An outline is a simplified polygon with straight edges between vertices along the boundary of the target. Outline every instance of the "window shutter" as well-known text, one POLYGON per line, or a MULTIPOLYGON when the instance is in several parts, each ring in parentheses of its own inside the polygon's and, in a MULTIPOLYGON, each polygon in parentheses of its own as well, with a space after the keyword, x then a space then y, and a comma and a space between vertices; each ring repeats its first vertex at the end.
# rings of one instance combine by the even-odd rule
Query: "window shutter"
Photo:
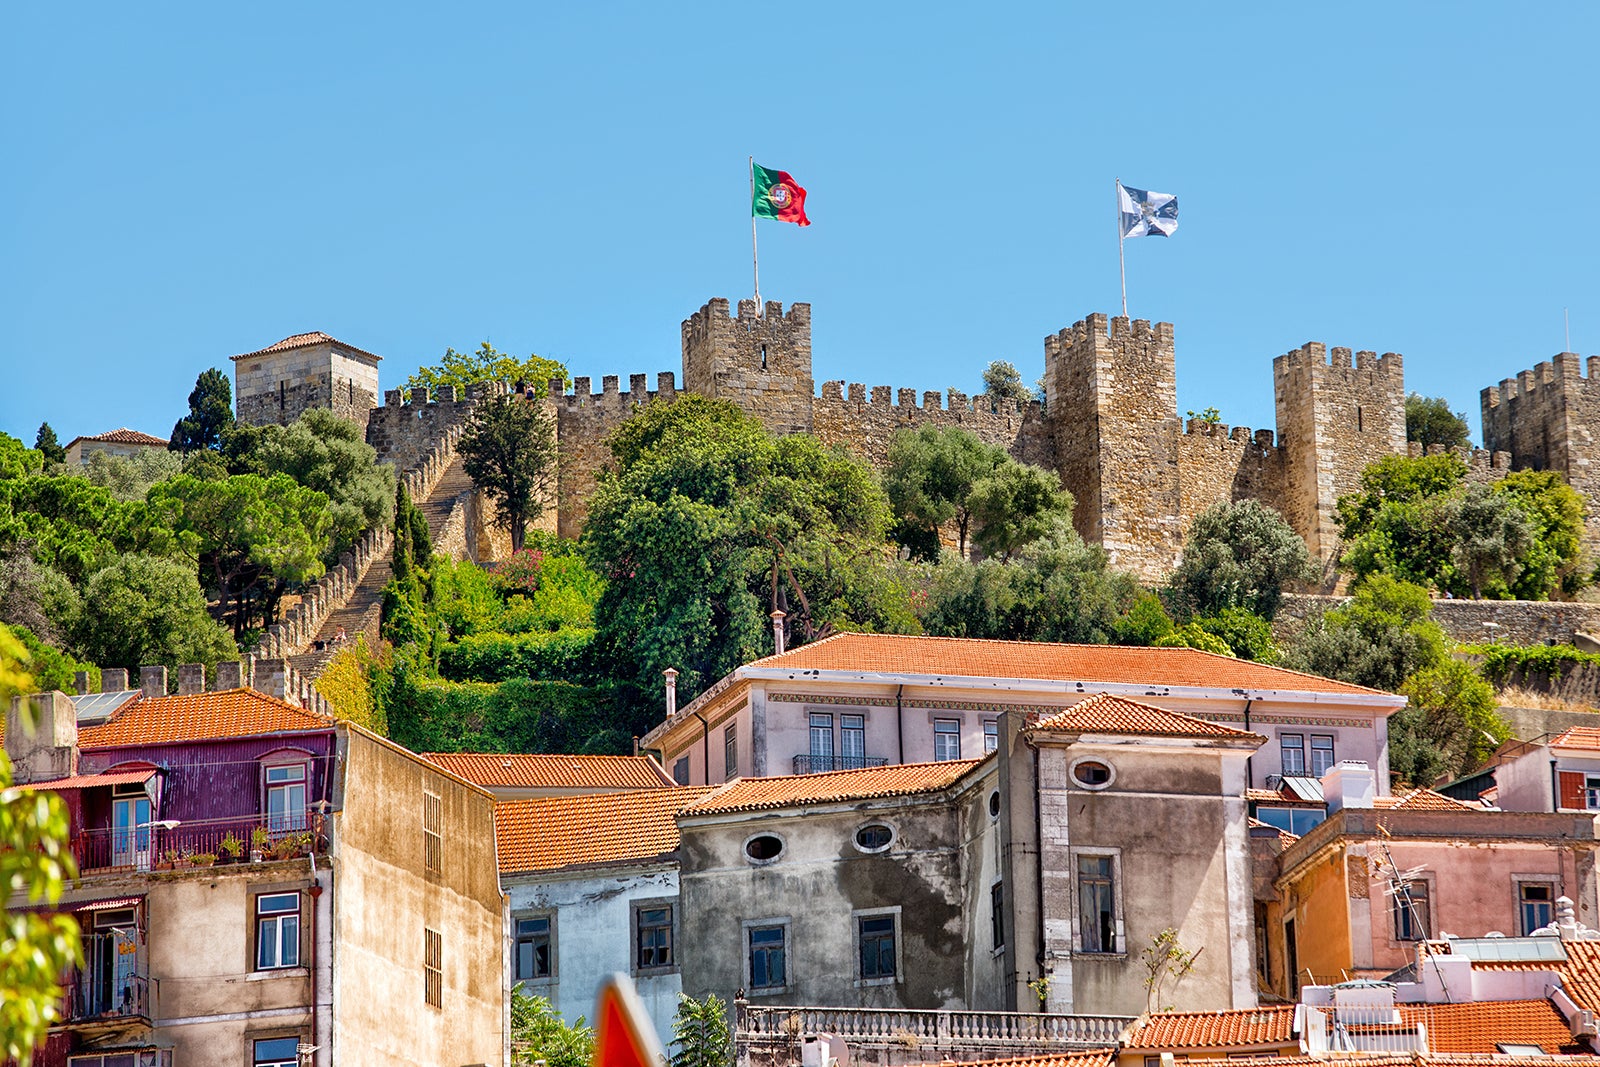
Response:
POLYGON ((1560 808, 1583 810, 1587 807, 1585 795, 1585 774, 1581 772, 1558 771, 1560 808))

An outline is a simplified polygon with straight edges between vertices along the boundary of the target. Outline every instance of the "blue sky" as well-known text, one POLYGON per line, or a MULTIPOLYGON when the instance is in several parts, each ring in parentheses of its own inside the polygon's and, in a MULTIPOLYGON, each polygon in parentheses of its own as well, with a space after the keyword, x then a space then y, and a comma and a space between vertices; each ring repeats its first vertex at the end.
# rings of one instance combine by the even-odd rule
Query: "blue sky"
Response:
POLYGON ((199 371, 295 332, 319 329, 381 355, 386 388, 453 345, 555 356, 581 376, 679 369, 679 322, 711 297, 750 295, 747 156, 793 173, 809 190, 810 229, 761 223, 763 297, 813 303, 815 378, 973 392, 988 359, 1012 359, 1030 382, 1042 369, 1042 336, 1119 303, 1112 180, 1179 195, 1179 234, 1127 244, 1130 312, 1176 323, 1180 410, 1216 405, 1233 425, 1273 426, 1271 358, 1307 341, 1404 353, 1409 388, 1446 397, 1477 426, 1478 391, 1562 350, 1565 307, 1577 352, 1600 353, 1600 283, 1590 209, 1600 168, 1591 59, 1600 18, 1594 5, 1393 4, 1181 5, 424 5, 11 5, 0 19, 0 117, 9 159, 0 176, 0 429, 27 438, 48 418, 63 439, 127 425, 166 437, 199 371))

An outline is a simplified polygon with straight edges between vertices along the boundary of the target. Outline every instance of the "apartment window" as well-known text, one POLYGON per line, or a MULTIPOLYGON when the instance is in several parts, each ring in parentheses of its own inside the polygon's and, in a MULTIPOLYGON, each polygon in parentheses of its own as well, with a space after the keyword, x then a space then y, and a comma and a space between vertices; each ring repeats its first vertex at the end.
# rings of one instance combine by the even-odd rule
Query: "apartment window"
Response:
POLYGON ((934 724, 934 761, 960 760, 960 721, 952 719, 935 719, 934 724))
POLYGON ((442 868, 442 799, 439 795, 425 791, 423 795, 422 815, 424 871, 438 873, 442 868))
POLYGON ((669 904, 646 903, 635 905, 634 913, 635 935, 635 968, 641 972, 666 970, 674 966, 673 932, 673 907, 669 904))
POLYGON ((998 746, 998 720, 986 720, 983 724, 983 751, 987 753, 995 751, 998 746))
POLYGON ((833 715, 826 713, 810 713, 809 718, 809 736, 810 754, 814 762, 811 770, 828 770, 832 767, 816 765, 816 760, 831 760, 834 754, 833 715))
POLYGON ((300 893, 277 893, 273 894, 261 894, 256 897, 256 931, 257 937, 256 970, 264 970, 286 968, 299 966, 300 930, 300 893))
POLYGON ((549 915, 518 918, 515 923, 515 944, 514 975, 516 981, 539 981, 551 978, 553 973, 553 938, 552 919, 549 915))
POLYGON ((424 968, 425 976, 425 1003, 431 1007, 442 1008, 442 935, 437 931, 425 928, 425 953, 424 968))
POLYGON ((896 918, 894 914, 857 916, 857 929, 859 952, 859 978, 865 981, 880 979, 892 979, 897 975, 896 958, 896 918))
POLYGON ((674 781, 679 785, 686 785, 690 784, 689 756, 685 755, 674 762, 672 774, 674 781))
POLYGON ((1431 927, 1431 896, 1429 883, 1421 880, 1414 880, 1408 883, 1409 894, 1397 893, 1393 896, 1395 924, 1395 940, 1400 941, 1420 941, 1426 938, 1431 927))
POLYGON ((748 933, 750 986, 753 991, 782 989, 787 983, 785 945, 786 939, 786 927, 781 925, 750 926, 748 933))
POLYGON ((1304 734, 1280 734, 1282 774, 1303 776, 1306 772, 1304 734))
POLYGON ((1004 915, 1003 905, 1004 901, 1003 882, 997 882, 991 888, 991 943, 993 949, 998 950, 1005 946, 1004 915))
POLYGON ((729 724, 724 731, 724 779, 731 779, 737 775, 738 769, 737 736, 736 724, 729 724))
POLYGON ((1326 809, 1322 807, 1279 807, 1257 806, 1254 818, 1271 826, 1298 836, 1303 836, 1326 819, 1326 809))
POLYGON ((252 1041, 252 1067, 298 1067, 299 1062, 298 1053, 299 1038, 295 1037, 281 1037, 279 1038, 259 1039, 252 1041))
POLYGON ((307 774, 306 763, 265 767, 268 829, 274 832, 306 830, 307 800, 306 784, 307 774))
POLYGON ((1080 855, 1077 860, 1079 906, 1080 948, 1084 953, 1113 953, 1118 950, 1116 934, 1115 907, 1114 857, 1105 855, 1080 855))
POLYGON ((1523 936, 1531 935, 1534 931, 1549 925, 1553 917, 1554 886, 1550 883, 1523 882, 1518 884, 1520 932, 1523 936))
POLYGON ((841 754, 844 759, 843 769, 862 769, 865 765, 865 735, 864 716, 852 714, 841 715, 840 724, 841 754))
POLYGON ((1585 780, 1584 805, 1587 810, 1600 810, 1600 777, 1587 777, 1585 780))
POLYGON ((1311 735, 1311 775, 1319 778, 1332 768, 1335 762, 1334 736, 1330 735, 1311 735))

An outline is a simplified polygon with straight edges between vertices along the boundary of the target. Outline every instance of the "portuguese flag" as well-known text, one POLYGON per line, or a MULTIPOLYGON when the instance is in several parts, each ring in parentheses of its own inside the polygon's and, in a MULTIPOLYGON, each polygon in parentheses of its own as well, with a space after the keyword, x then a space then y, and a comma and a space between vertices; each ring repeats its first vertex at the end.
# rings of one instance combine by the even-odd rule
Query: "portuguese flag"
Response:
POLYGON ((753 193, 752 215, 756 217, 768 218, 804 226, 811 225, 804 211, 806 192, 786 171, 771 170, 752 163, 753 193))

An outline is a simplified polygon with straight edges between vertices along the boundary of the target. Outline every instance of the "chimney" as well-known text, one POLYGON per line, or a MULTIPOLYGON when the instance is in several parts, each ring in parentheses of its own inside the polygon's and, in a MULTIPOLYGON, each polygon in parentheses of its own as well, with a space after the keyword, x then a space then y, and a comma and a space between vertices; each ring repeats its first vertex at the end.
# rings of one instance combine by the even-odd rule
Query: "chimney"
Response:
POLYGON ((786 650, 785 629, 786 613, 781 610, 774 610, 771 614, 773 629, 775 655, 783 654, 786 650))
POLYGON ((242 678, 241 661, 223 661, 218 663, 213 683, 214 690, 223 690, 234 689, 242 687, 242 678))
POLYGON ((124 668, 102 668, 101 672, 102 682, 102 692, 110 693, 127 691, 129 687, 128 682, 128 671, 124 668))
POLYGON ((74 677, 74 686, 77 695, 87 695, 90 691, 90 673, 87 671, 76 671, 74 677))
POLYGON ((19 784, 71 777, 77 770, 78 741, 76 707, 70 696, 58 691, 13 697, 6 722, 5 747, 14 764, 16 780, 19 784))
POLYGON ((1376 789, 1375 776, 1368 764, 1362 761, 1345 760, 1336 764, 1323 775, 1321 782, 1329 816, 1344 808, 1373 808, 1376 789))
POLYGON ((677 710, 677 701, 676 682, 679 672, 672 668, 668 668, 664 671, 665 687, 666 715, 668 719, 675 715, 677 710))
POLYGON ((167 696, 167 670, 165 666, 140 666, 140 687, 145 698, 150 699, 167 696))
POLYGON ((194 695, 204 693, 205 689, 206 670, 204 664, 183 664, 178 667, 178 695, 194 695))

